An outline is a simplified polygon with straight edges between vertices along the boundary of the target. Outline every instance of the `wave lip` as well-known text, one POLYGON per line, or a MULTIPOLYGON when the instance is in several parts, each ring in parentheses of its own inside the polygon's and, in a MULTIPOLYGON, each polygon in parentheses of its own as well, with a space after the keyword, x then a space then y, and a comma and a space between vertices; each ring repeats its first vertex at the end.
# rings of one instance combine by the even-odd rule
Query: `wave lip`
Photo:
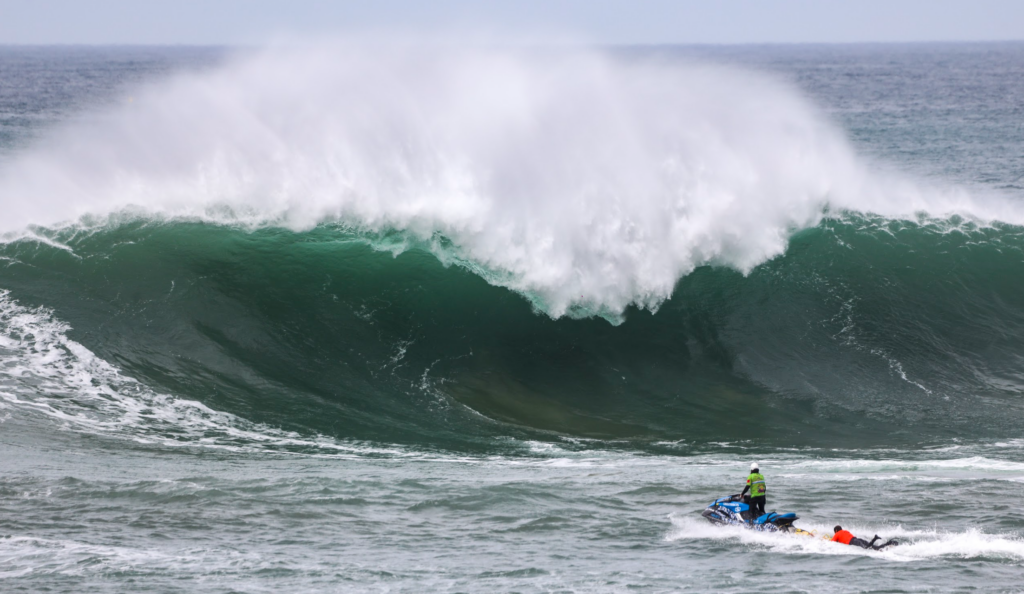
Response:
POLYGON ((305 230, 329 221, 367 232, 401 232, 432 248, 443 258, 471 267, 490 282, 516 290, 551 317, 601 315, 616 322, 629 305, 655 310, 670 296, 679 279, 703 264, 727 265, 744 272, 784 251, 792 232, 818 224, 827 209, 897 214, 962 212, 982 218, 1017 216, 1009 208, 985 207, 959 190, 929 190, 868 171, 840 132, 796 91, 762 74, 694 63, 616 58, 597 52, 536 53, 491 50, 461 51, 365 48, 325 44, 298 49, 276 49, 238 58, 211 72, 180 76, 139 90, 130 104, 59 131, 6 165, 0 179, 0 203, 6 208, 2 232, 21 233, 26 227, 86 219, 102 223, 112 213, 161 220, 181 218, 305 230))

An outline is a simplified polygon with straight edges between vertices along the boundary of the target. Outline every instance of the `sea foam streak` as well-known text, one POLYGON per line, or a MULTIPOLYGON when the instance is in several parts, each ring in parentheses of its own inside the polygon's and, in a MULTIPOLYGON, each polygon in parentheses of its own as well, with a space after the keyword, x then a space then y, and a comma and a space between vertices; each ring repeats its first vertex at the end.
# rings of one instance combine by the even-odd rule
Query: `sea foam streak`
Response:
POLYGON ((792 231, 816 224, 828 207, 898 215, 963 213, 986 219, 1021 219, 1000 206, 985 206, 957 191, 925 192, 913 185, 869 175, 839 131, 791 88, 756 73, 676 62, 614 58, 593 52, 542 52, 410 50, 324 45, 260 52, 203 74, 182 75, 141 90, 119 109, 73 125, 8 163, 0 175, 0 201, 6 213, 0 231, 15 237, 30 225, 52 226, 85 217, 95 222, 125 211, 144 217, 182 217, 258 226, 279 225, 301 230, 328 221, 371 231, 400 230, 425 241, 443 236, 455 247, 441 256, 466 265, 492 282, 520 292, 551 316, 600 314, 614 320, 629 304, 654 309, 670 296, 677 281, 700 264, 722 264, 745 271, 783 252, 792 231))
POLYGON ((213 410, 199 402, 158 393, 131 378, 65 335, 70 327, 44 308, 27 308, 12 300, 8 291, 0 290, 0 412, 11 408, 20 416, 41 415, 65 427, 86 433, 126 438, 145 444, 243 450, 297 452, 337 456, 366 455, 408 455, 398 448, 382 448, 360 443, 340 441, 321 436, 306 436, 248 421, 230 414, 213 410))

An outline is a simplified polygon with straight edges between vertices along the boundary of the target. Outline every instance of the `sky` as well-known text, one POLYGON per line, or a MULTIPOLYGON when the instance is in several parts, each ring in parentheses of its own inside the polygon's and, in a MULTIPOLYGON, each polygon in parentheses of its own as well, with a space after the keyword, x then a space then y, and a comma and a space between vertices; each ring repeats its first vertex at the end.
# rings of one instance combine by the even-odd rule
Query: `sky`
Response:
POLYGON ((449 0, 0 0, 0 44, 159 44, 248 45, 312 37, 376 36, 451 41, 471 39, 515 43, 682 44, 907 42, 1024 40, 1024 0, 449 0))

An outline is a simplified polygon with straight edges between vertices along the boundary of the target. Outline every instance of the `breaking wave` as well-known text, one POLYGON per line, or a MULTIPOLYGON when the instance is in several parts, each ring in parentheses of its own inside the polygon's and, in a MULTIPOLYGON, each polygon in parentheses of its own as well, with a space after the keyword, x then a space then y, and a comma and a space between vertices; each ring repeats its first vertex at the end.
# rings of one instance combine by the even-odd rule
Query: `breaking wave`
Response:
POLYGON ((250 53, 204 73, 183 74, 136 90, 116 108, 81 116, 0 167, 2 330, 7 386, 27 381, 40 390, 95 395, 94 423, 107 429, 156 409, 196 435, 230 441, 227 418, 279 429, 281 443, 307 435, 465 447, 509 434, 531 440, 551 434, 644 441, 748 439, 755 423, 769 441, 806 444, 1013 436, 1024 417, 1020 352, 1024 351, 1024 245, 1022 209, 1009 197, 916 183, 863 163, 834 125, 790 87, 761 74, 674 59, 614 57, 594 52, 404 50, 334 45, 250 53))
POLYGON ((17 235, 32 225, 107 224, 109 216, 197 220, 304 231, 325 223, 342 224, 365 233, 399 232, 472 269, 493 284, 514 289, 551 317, 601 315, 617 323, 629 305, 655 310, 669 297, 680 279, 702 265, 723 265, 745 272, 784 252, 793 232, 816 226, 827 212, 855 211, 902 217, 959 215, 983 221, 1024 222, 1020 208, 993 196, 983 200, 956 189, 924 187, 868 169, 852 151, 843 134, 795 90, 759 73, 673 60, 615 58, 596 52, 476 52, 329 45, 268 51, 240 57, 213 71, 186 75, 140 89, 119 108, 83 118, 7 164, 0 176, 0 200, 6 213, 0 230, 17 235))

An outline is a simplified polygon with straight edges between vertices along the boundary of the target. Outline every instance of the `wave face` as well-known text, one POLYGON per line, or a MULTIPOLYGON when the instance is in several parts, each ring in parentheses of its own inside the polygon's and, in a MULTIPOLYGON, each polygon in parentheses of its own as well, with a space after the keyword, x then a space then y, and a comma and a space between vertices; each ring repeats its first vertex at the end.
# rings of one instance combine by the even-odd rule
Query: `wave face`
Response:
POLYGON ((852 215, 829 219, 792 237, 787 253, 744 274, 728 268, 703 266, 681 280, 656 314, 631 307, 618 326, 601 319, 554 319, 536 313, 527 301, 460 266, 445 267, 426 246, 394 255, 381 247, 408 244, 407 236, 369 235, 329 224, 302 232, 274 229, 249 231, 202 223, 134 223, 100 231, 64 230, 44 241, 16 241, 3 246, 4 283, 24 306, 43 304, 73 328, 68 336, 146 385, 260 423, 351 439, 464 447, 509 434, 537 437, 546 433, 643 441, 748 439, 811 444, 1014 435, 1022 420, 1020 356, 1024 326, 1024 235, 1020 228, 945 220, 910 222, 852 215))
POLYGON ((1004 192, 917 182, 866 164, 832 122, 792 87, 764 74, 688 60, 581 52, 423 51, 322 46, 237 56, 216 67, 136 88, 105 108, 62 124, 2 163, 0 185, 6 347, 40 378, 56 378, 59 357, 38 357, 30 323, 45 324, 57 353, 98 358, 155 391, 289 431, 363 440, 487 448, 497 436, 563 435, 638 441, 748 439, 810 444, 1011 435, 1021 420, 1022 239, 1020 201, 1004 192))

